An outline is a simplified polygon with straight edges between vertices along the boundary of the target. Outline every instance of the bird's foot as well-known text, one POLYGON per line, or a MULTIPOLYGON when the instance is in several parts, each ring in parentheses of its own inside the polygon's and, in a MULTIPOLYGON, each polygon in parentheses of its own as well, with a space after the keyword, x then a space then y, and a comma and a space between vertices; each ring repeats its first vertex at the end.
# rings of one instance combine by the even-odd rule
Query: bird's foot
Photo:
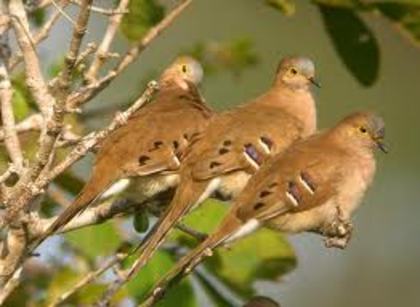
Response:
POLYGON ((345 237, 328 237, 324 239, 324 241, 325 247, 329 248, 333 248, 345 249, 349 241, 349 239, 345 237))

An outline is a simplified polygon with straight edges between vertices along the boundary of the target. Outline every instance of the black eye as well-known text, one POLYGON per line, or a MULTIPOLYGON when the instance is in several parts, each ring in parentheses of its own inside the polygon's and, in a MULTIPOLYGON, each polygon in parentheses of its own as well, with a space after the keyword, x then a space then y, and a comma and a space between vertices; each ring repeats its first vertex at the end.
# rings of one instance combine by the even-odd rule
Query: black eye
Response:
POLYGON ((187 72, 187 66, 186 65, 182 65, 182 72, 185 73, 187 72))
POLYGON ((365 127, 361 127, 359 128, 360 132, 365 133, 367 132, 367 129, 365 127))
POLYGON ((297 70, 293 68, 289 71, 294 75, 298 74, 297 73, 297 70))

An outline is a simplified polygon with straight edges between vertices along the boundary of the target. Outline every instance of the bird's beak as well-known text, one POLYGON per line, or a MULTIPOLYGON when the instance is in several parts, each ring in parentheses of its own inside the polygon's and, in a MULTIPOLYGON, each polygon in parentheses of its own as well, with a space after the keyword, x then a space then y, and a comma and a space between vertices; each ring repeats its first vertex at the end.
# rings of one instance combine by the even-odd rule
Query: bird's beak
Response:
POLYGON ((313 77, 309 77, 308 80, 314 85, 319 88, 321 88, 321 86, 319 82, 313 77))
POLYGON ((383 138, 376 138, 375 141, 376 144, 379 149, 384 153, 388 153, 389 151, 389 146, 383 142, 383 138))

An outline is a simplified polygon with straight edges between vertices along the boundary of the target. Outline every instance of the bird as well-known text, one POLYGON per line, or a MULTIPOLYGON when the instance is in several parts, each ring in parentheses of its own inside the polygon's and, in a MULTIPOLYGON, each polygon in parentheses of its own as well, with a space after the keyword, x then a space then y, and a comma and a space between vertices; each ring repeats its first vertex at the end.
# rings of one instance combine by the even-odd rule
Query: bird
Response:
POLYGON ((132 178, 135 191, 137 202, 141 203, 176 186, 179 179, 178 171, 188 148, 206 127, 214 113, 210 107, 206 104, 197 87, 203 78, 203 70, 201 64, 191 56, 180 56, 162 73, 158 82, 159 90, 152 102, 137 111, 128 120, 126 124, 113 132, 102 143, 97 153, 91 176, 72 204, 66 208, 52 223, 43 234, 44 238, 56 232, 88 207, 114 183, 123 178, 132 178))
POLYGON ((374 151, 378 148, 386 153, 388 149, 384 142, 385 126, 383 119, 373 112, 362 111, 353 113, 347 116, 331 129, 323 131, 296 143, 283 152, 269 159, 249 181, 214 232, 205 240, 178 262, 157 284, 146 300, 150 301, 171 284, 171 280, 178 279, 187 274, 206 257, 212 255, 215 248, 225 244, 229 245, 259 228, 264 227, 286 233, 314 232, 324 235, 326 247, 345 248, 349 241, 353 230, 351 216, 359 206, 367 189, 371 186, 376 170, 374 151))
POLYGON ((180 171, 180 182, 172 201, 138 247, 139 256, 126 274, 129 280, 139 269, 145 265, 162 242, 174 224, 190 211, 198 206, 207 198, 213 195, 218 199, 227 200, 234 199, 243 188, 253 173, 259 169, 262 164, 268 157, 284 150, 294 142, 313 134, 316 130, 316 105, 311 89, 312 84, 319 85, 315 78, 315 66, 311 59, 301 56, 290 56, 282 59, 278 66, 273 84, 265 93, 245 104, 227 111, 219 113, 213 117, 201 136, 188 152, 180 171))

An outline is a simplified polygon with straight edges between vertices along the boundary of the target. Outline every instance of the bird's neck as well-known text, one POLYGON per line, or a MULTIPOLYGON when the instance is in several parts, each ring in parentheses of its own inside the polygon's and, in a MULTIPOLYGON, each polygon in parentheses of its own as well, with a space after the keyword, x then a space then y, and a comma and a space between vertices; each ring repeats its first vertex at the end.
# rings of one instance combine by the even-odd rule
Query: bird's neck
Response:
POLYGON ((267 93, 270 97, 270 99, 263 99, 273 106, 283 109, 286 112, 292 115, 302 122, 304 127, 303 136, 306 136, 312 134, 316 131, 317 122, 317 118, 315 101, 309 87, 293 88, 287 86, 282 83, 277 83, 277 81, 267 93))

